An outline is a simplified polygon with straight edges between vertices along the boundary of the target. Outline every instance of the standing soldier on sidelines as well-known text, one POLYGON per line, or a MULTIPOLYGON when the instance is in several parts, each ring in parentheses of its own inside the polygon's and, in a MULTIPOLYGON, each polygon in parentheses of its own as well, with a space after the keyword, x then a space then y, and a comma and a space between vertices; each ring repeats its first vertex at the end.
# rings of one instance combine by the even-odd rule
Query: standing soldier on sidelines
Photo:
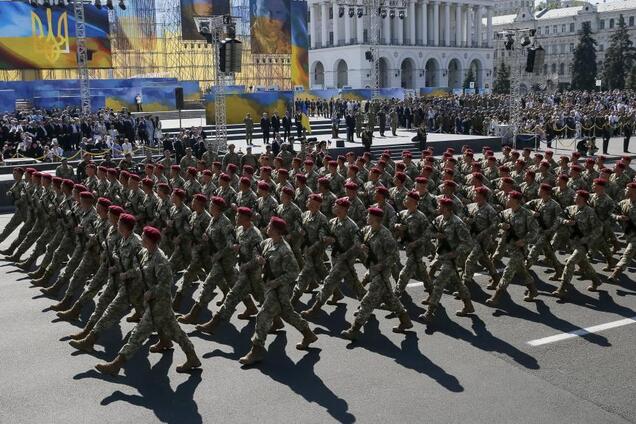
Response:
POLYGON ((164 352, 172 348, 172 340, 179 344, 186 356, 186 362, 175 369, 180 373, 186 373, 200 367, 201 363, 195 352, 193 344, 178 324, 171 306, 171 288, 172 282, 170 266, 165 256, 158 246, 162 235, 159 230, 153 227, 145 227, 142 234, 144 249, 136 256, 137 264, 135 272, 139 273, 144 285, 144 303, 145 309, 142 319, 131 332, 127 342, 121 349, 114 361, 108 363, 95 365, 97 370, 106 374, 116 375, 126 361, 130 360, 143 343, 156 330, 159 334, 159 342, 150 347, 150 352, 157 353, 164 352))
POLYGON ((535 241, 539 231, 539 227, 533 213, 522 206, 523 195, 519 192, 513 191, 508 194, 508 208, 501 213, 502 221, 498 226, 505 231, 502 237, 503 249, 507 250, 510 259, 503 272, 495 293, 485 302, 489 306, 494 307, 498 305, 502 295, 506 292, 515 275, 520 274, 528 289, 523 301, 532 302, 538 294, 534 279, 525 265, 526 253, 526 247, 535 241))
POLYGON ((192 213, 189 219, 190 232, 192 257, 179 285, 178 283, 173 302, 173 309, 177 312, 179 311, 184 295, 190 297, 191 295, 190 291, 193 283, 206 275, 209 271, 211 266, 209 252, 209 245, 208 240, 204 237, 208 226, 211 220, 211 217, 207 210, 207 199, 203 194, 195 194, 191 204, 192 208, 192 213))
POLYGON ((121 214, 118 223, 118 230, 121 236, 120 242, 116 249, 114 264, 110 269, 117 281, 117 293, 104 312, 85 337, 79 340, 71 340, 70 345, 75 348, 87 352, 91 352, 98 337, 101 333, 116 324, 122 319, 132 306, 138 314, 143 315, 143 287, 136 264, 136 258, 141 249, 141 242, 139 237, 134 231, 136 223, 134 216, 127 214, 121 214))
POLYGON ((574 272, 575 266, 578 265, 584 275, 591 279, 592 283, 588 290, 595 291, 601 283, 596 272, 589 263, 587 256, 588 252, 602 232, 602 225, 593 209, 588 205, 589 193, 584 190, 578 190, 575 199, 575 204, 566 208, 560 220, 560 224, 570 227, 570 236, 568 241, 573 250, 569 257, 567 258, 563 272, 561 276, 561 286, 552 294, 560 298, 564 299, 571 286, 571 282, 574 272))
POLYGON ((394 291, 398 300, 404 292, 411 278, 415 277, 423 279, 423 282, 428 289, 430 282, 423 259, 426 251, 426 245, 432 236, 429 222, 424 213, 417 209, 420 198, 419 193, 412 191, 405 196, 404 205, 405 209, 398 214, 398 222, 395 226, 395 230, 399 237, 398 241, 404 245, 406 256, 406 262, 404 266, 400 271, 396 286, 394 291))
POLYGON ((256 319, 256 325, 252 342, 252 347, 246 356, 240 358, 239 362, 244 365, 250 365, 262 361, 266 353, 265 344, 267 335, 275 318, 279 316, 303 334, 303 340, 295 346, 300 350, 306 350, 310 344, 316 341, 317 337, 311 330, 308 324, 294 309, 290 301, 293 284, 298 274, 298 265, 290 248, 283 238, 287 231, 287 226, 285 221, 277 217, 272 217, 266 229, 269 238, 260 243, 258 250, 257 262, 263 267, 263 278, 265 286, 265 299, 256 319))
MULTIPOLYGON (((225 297, 233 285, 236 277, 234 268, 236 261, 236 255, 233 249, 235 242, 234 228, 231 221, 224 213, 226 205, 224 199, 218 196, 210 199, 210 211, 211 219, 202 236, 202 241, 208 244, 210 259, 206 262, 210 263, 210 270, 204 282, 198 299, 187 314, 179 319, 180 322, 192 324, 197 322, 200 312, 206 308, 215 295, 214 291, 218 286, 225 297)), ((179 306, 175 295, 175 310, 179 306)), ((218 305, 223 303, 219 300, 218 305)))
POLYGON ((390 281, 391 274, 394 262, 398 256, 398 246, 390 231, 382 224, 384 211, 376 207, 368 208, 368 225, 362 230, 363 234, 361 250, 364 262, 368 270, 369 287, 367 292, 362 299, 352 326, 340 334, 345 338, 353 341, 359 336, 361 327, 366 323, 373 311, 383 302, 393 312, 398 316, 400 324, 392 329, 394 333, 402 333, 413 326, 408 314, 401 303, 393 292, 390 281))
POLYGON ((608 283, 616 283, 619 277, 629 265, 636 253, 636 182, 632 182, 627 185, 627 198, 619 202, 616 211, 612 215, 613 219, 624 225, 624 234, 627 245, 621 258, 613 270, 608 279, 608 283))
POLYGON ((222 321, 229 321, 239 303, 243 301, 246 307, 245 311, 237 316, 240 320, 247 320, 259 312, 249 294, 262 304, 264 300, 264 291, 261 273, 261 267, 257 260, 255 253, 263 239, 260 231, 252 223, 253 212, 248 207, 238 207, 237 215, 236 243, 233 247, 233 251, 238 254, 238 260, 239 270, 237 279, 217 313, 214 314, 211 320, 201 325, 197 325, 195 329, 211 335, 222 321))
POLYGON ((9 235, 13 233, 18 226, 26 220, 28 213, 26 198, 24 191, 25 189, 25 184, 23 180, 24 172, 24 168, 20 167, 13 168, 14 183, 6 193, 7 197, 11 197, 16 209, 10 220, 0 234, 0 243, 2 243, 9 235))
POLYGON ((438 240, 437 254, 434 261, 440 268, 438 276, 434 279, 432 292, 422 303, 429 305, 426 312, 418 317, 426 323, 430 323, 433 319, 445 288, 452 280, 458 285, 458 294, 464 305, 463 309, 456 312, 456 316, 466 316, 474 312, 469 291, 459 276, 456 262, 456 258, 465 257, 471 246, 472 241, 469 230, 460 218, 453 213, 454 203, 451 198, 440 198, 439 203, 440 215, 433 220, 432 226, 438 240))

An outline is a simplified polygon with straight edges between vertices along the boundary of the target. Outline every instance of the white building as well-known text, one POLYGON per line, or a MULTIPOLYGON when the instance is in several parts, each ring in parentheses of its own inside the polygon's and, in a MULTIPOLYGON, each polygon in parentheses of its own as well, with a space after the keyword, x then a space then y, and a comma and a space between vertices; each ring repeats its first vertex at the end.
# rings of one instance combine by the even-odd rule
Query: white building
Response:
MULTIPOLYGON (((606 50, 609 45, 612 33, 616 30, 620 16, 623 15, 632 40, 636 43, 636 0, 622 0, 609 3, 601 3, 597 4, 587 3, 582 5, 537 11, 532 11, 526 8, 521 9, 518 14, 501 16, 493 18, 493 26, 495 33, 512 28, 531 28, 536 29, 536 39, 546 52, 544 66, 540 73, 532 82, 526 78, 521 78, 526 89, 531 83, 547 84, 548 88, 554 88, 558 86, 568 86, 571 82, 571 66, 573 58, 573 51, 578 43, 579 33, 584 22, 590 22, 594 38, 597 42, 597 59, 600 79, 606 50)), ((494 55, 495 61, 494 70, 500 64, 502 59, 509 66, 512 53, 504 49, 503 43, 497 42, 495 46, 496 50, 494 55)))
MULTIPOLYGON (((418 89, 422 87, 461 87, 469 68, 473 68, 478 88, 491 88, 493 74, 492 23, 495 0, 406 0, 405 15, 402 20, 396 10, 392 19, 389 6, 386 18, 382 19, 379 37, 380 43, 380 87, 401 87, 409 89, 418 89)), ((372 87, 372 63, 364 57, 369 48, 369 16, 358 17, 358 6, 363 0, 333 1, 309 0, 310 18, 309 22, 310 40, 309 63, 311 88, 339 88, 347 86, 358 88, 372 87)))
POLYGON ((499 0, 495 2, 494 16, 499 16, 512 14, 516 14, 521 8, 526 7, 534 7, 534 0, 499 0))

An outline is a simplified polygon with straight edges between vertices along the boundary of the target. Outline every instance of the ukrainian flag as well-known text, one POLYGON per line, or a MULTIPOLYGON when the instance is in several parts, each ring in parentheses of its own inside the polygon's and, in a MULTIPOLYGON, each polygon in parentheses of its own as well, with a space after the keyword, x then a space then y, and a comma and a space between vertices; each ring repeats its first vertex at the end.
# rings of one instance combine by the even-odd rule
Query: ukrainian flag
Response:
POLYGON ((301 116, 301 123, 307 134, 311 134, 311 127, 309 117, 308 117, 306 104, 302 101, 301 116))

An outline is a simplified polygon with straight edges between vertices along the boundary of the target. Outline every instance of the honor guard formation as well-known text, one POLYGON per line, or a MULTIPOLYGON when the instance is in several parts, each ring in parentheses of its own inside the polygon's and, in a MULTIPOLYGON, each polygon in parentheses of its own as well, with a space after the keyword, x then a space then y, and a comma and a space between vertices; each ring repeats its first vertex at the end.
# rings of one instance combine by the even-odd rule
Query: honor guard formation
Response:
POLYGON ((93 309, 81 331, 70 336, 73 348, 90 353, 102 333, 123 319, 136 325, 114 359, 95 367, 103 373, 116 374, 154 332, 160 336, 149 352, 164 353, 176 342, 187 356, 177 372, 190 372, 202 365, 185 330, 213 335, 244 304, 238 319, 256 321, 250 350, 239 361, 248 366, 266 358, 266 337, 289 324, 301 333, 296 348, 303 351, 320 342, 309 323, 327 305, 337 304, 346 293, 360 301, 352 323, 340 336, 354 341, 376 308, 386 309, 397 322, 392 331, 401 333, 413 328, 412 318, 428 324, 437 319, 440 302, 459 303, 458 318, 475 313, 471 298, 475 274, 484 270, 490 277, 488 306, 497 307, 515 276, 527 286, 524 298, 511 301, 532 302, 539 294, 532 268, 540 262, 550 267, 558 287, 551 295, 566 300, 577 272, 590 282, 587 291, 596 292, 600 285, 615 282, 634 258, 636 234, 636 184, 628 155, 609 167, 604 156, 582 159, 578 152, 555 159, 552 151, 538 152, 504 149, 502 157, 487 148, 477 154, 465 146, 460 153, 449 148, 441 158, 433 156, 432 149, 422 150, 420 159, 405 150, 400 161, 393 161, 388 151, 373 159, 370 153, 333 157, 305 142, 297 154, 284 149, 278 156, 241 157, 231 149, 221 160, 210 149, 199 161, 188 155, 175 165, 168 153, 158 164, 146 158, 142 175, 89 162, 84 165, 86 177, 79 183, 72 181, 73 171, 65 162, 53 175, 30 168, 15 168, 10 192, 17 209, 0 236, 2 242, 19 229, 10 246, 0 252, 19 267, 45 295, 57 299, 51 307, 61 320, 78 321, 82 310, 93 309), (418 317, 409 316, 401 300, 410 281, 423 282, 422 301, 427 311, 418 317), (605 261, 605 275, 598 274, 590 264, 591 259, 605 261), (200 319, 206 309, 214 313, 208 322, 200 319))

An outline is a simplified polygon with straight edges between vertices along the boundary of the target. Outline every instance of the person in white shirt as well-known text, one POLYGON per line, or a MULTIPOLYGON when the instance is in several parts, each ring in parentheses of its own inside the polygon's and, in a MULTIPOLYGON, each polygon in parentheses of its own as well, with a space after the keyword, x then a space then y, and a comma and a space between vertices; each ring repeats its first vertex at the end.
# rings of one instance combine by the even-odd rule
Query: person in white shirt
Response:
POLYGON ((133 147, 129 140, 126 138, 122 144, 121 146, 122 150, 122 153, 125 155, 129 153, 132 154, 133 152, 133 147))

